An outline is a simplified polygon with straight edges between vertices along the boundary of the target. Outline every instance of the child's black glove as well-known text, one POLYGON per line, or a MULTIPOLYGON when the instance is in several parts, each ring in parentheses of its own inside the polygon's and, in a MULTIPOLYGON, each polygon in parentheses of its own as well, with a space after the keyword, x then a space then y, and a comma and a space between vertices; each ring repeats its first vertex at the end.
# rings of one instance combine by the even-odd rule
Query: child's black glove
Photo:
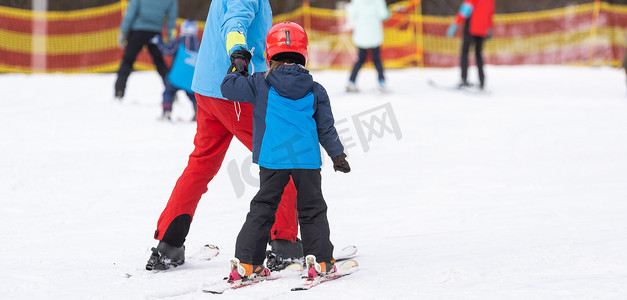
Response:
POLYGON ((351 171, 349 164, 346 159, 347 155, 343 152, 341 155, 332 158, 333 163, 333 167, 335 171, 339 171, 345 173, 347 173, 351 171))
POLYGON ((250 52, 240 47, 240 50, 236 50, 231 54, 230 58, 231 64, 228 69, 227 74, 233 72, 238 72, 245 76, 249 76, 248 70, 248 66, 252 57, 250 52))

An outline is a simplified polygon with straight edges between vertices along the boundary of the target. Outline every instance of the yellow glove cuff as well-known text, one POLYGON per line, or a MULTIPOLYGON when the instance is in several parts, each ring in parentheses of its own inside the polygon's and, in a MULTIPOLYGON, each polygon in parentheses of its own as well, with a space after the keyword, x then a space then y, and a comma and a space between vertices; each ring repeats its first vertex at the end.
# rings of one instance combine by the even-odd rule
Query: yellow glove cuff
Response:
POLYGON ((175 40, 177 35, 177 31, 176 29, 172 29, 169 33, 168 40, 168 42, 171 42, 175 40))
POLYGON ((227 34, 226 43, 226 47, 227 55, 231 55, 231 50, 234 46, 238 45, 242 45, 245 49, 246 41, 244 35, 241 33, 236 31, 232 31, 227 34))

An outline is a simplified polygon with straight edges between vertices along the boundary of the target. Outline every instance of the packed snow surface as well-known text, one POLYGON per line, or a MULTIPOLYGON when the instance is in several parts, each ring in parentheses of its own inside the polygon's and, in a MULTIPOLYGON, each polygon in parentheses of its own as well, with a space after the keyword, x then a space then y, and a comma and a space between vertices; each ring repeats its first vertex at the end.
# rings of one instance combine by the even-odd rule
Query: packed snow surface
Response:
POLYGON ((227 275, 237 236, 257 187, 258 168, 250 163, 250 152, 235 138, 222 167, 199 204, 186 244, 189 255, 206 243, 218 244, 222 253, 211 261, 188 261, 183 267, 154 274, 143 269, 155 242, 152 237, 159 216, 193 148, 195 124, 189 121, 194 111, 182 91, 174 107, 174 123, 159 121, 162 85, 156 72, 135 72, 129 79, 126 98, 120 103, 113 99, 114 74, 46 75, 0 74, 1 99, 0 136, 0 227, 2 231, 0 247, 0 298, 8 299, 310 299, 627 299, 627 96, 624 71, 610 68, 543 66, 505 67, 487 66, 487 93, 449 90, 457 81, 459 69, 412 69, 387 71, 388 93, 377 92, 375 71, 365 68, 358 78, 359 94, 343 92, 349 73, 338 71, 312 71, 313 77, 327 89, 352 170, 349 174, 334 173, 328 157, 323 167, 323 188, 335 249, 350 245, 359 246, 359 272, 303 292, 290 292, 298 278, 286 278, 218 295, 205 294, 201 290, 227 275))

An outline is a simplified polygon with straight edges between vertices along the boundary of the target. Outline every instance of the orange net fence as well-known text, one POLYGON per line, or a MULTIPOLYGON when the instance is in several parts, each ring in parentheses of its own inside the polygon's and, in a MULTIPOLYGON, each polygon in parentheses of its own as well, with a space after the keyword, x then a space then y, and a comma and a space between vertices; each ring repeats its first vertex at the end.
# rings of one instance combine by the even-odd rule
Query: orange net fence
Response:
MULTIPOLYGON (((498 14, 494 17, 493 37, 484 46, 484 59, 486 63, 498 65, 545 64, 619 65, 626 48, 627 20, 627 5, 596 1, 554 9, 520 13, 498 14)), ((108 5, 71 11, 49 11, 43 12, 0 6, 0 72, 59 72, 70 73, 93 72, 116 72, 123 51, 117 45, 117 36, 126 1, 120 1, 108 5)), ((431 16, 422 14, 422 4, 420 0, 407 0, 388 5, 392 15, 384 24, 384 42, 381 48, 381 54, 386 68, 425 67, 449 67, 458 65, 461 42, 460 37, 446 38, 446 29, 455 16, 431 16)), ((351 66, 356 56, 356 49, 351 40, 351 24, 341 1, 335 9, 310 7, 308 0, 304 0, 302 6, 290 12, 273 16, 275 21, 292 20, 304 26, 310 38, 310 60, 307 67, 315 69, 345 69, 351 66)), ((153 69, 151 58, 143 51, 135 64, 136 69, 153 69)))

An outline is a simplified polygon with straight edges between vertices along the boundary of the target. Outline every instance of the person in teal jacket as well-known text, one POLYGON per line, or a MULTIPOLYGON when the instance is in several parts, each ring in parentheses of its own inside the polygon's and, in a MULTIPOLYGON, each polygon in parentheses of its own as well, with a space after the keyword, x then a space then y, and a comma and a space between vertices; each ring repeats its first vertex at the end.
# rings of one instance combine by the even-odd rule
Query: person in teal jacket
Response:
POLYGON ((366 59, 367 51, 371 52, 373 61, 378 73, 379 88, 383 91, 385 88, 385 81, 383 65, 380 56, 380 47, 383 42, 383 22, 389 18, 390 14, 385 1, 383 0, 352 0, 349 7, 348 14, 349 18, 354 23, 354 27, 352 39, 354 44, 358 47, 358 61, 354 64, 347 88, 348 92, 357 92, 356 79, 359 71, 366 59))
POLYGON ((118 45, 125 48, 122 60, 117 75, 117 79, 115 85, 115 96, 119 101, 124 97, 127 81, 129 76, 133 69, 133 65, 139 52, 146 46, 151 56, 159 74, 165 82, 168 69, 163 58, 162 54, 156 45, 150 42, 155 35, 161 35, 163 25, 164 17, 167 17, 167 29, 169 40, 173 40, 176 36, 177 0, 130 0, 127 9, 126 13, 123 18, 118 39, 118 45))

